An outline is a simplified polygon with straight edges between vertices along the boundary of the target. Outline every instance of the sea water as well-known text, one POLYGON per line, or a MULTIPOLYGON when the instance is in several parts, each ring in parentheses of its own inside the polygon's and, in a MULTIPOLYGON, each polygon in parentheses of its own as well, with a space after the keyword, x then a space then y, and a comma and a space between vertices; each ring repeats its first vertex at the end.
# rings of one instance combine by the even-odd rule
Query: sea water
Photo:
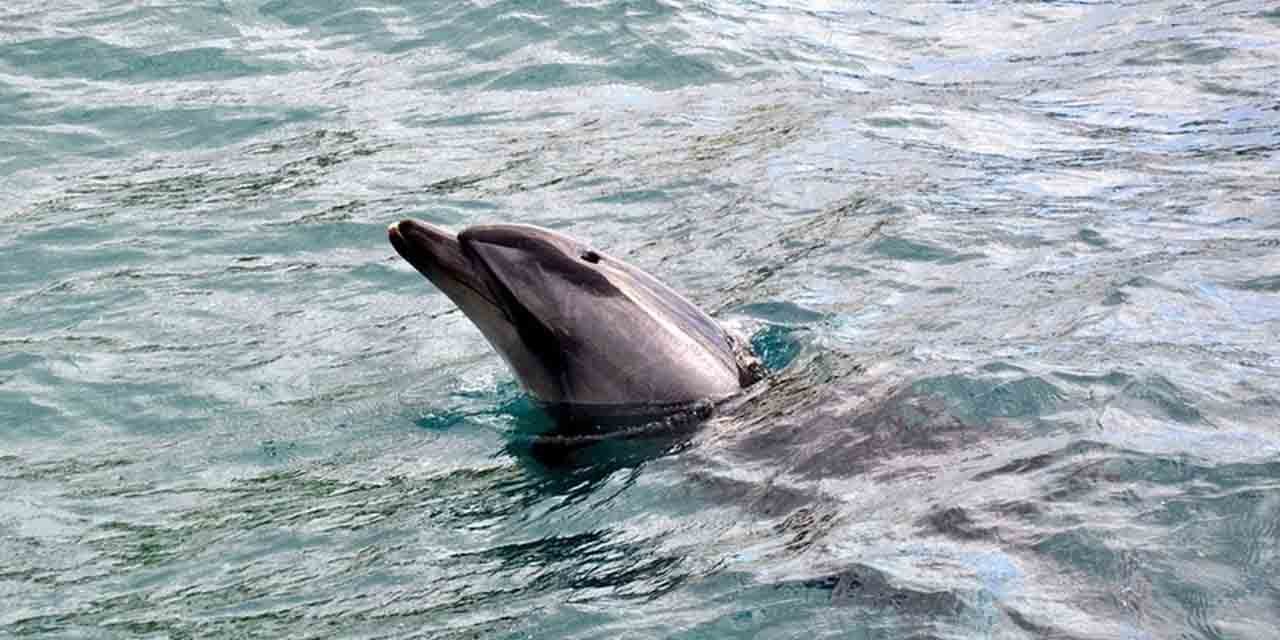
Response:
POLYGON ((1280 622, 1280 14, 1272 2, 825 2, 624 0, 55 2, 9 2, 0 9, 0 637, 75 638, 1275 638, 1280 622), (482 222, 526 222, 560 229, 651 272, 753 340, 771 376, 696 428, 627 436, 555 453, 539 438, 551 428, 474 326, 388 246, 385 225, 412 216, 456 229, 482 222))

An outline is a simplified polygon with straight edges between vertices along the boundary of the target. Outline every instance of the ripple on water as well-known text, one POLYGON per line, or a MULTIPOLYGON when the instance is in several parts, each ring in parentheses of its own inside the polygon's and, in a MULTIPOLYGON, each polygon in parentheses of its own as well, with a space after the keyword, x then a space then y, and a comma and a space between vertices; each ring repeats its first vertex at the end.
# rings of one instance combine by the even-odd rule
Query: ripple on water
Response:
POLYGON ((400 2, 272 0, 262 2, 0 7, 0 239, 0 631, 1 636, 792 637, 1273 637, 1277 619, 1277 305, 1276 136, 1274 32, 1280 13, 1251 1, 1206 6, 1057 3, 887 4, 819 8, 768 2, 400 2), (640 265, 748 332, 772 374, 696 430, 663 429, 565 446, 469 322, 386 245, 385 224, 413 216, 456 227, 505 219, 564 228, 640 265))

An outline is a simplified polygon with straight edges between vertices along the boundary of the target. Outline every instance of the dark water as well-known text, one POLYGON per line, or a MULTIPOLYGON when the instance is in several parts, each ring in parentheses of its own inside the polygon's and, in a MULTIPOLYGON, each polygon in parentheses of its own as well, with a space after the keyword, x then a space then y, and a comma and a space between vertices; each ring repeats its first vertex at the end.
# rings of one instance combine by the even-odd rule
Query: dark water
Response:
POLYGON ((0 22, 0 636, 73 638, 1275 638, 1280 622, 1280 9, 1268 2, 1010 3, 525 2, 229 1, 145 3, 6 3, 0 22), (451 226, 514 220, 565 229, 646 268, 751 336, 774 370, 770 380, 699 428, 625 437, 554 456, 532 437, 548 427, 474 328, 388 247, 385 224, 411 215, 451 226))

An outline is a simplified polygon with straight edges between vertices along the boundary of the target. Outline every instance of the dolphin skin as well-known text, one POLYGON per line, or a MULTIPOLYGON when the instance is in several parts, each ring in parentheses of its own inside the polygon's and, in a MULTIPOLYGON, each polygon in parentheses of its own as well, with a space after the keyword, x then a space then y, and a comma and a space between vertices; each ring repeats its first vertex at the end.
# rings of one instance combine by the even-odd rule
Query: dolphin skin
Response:
POLYGON ((577 423, 658 416, 724 400, 759 379, 764 369, 746 345, 679 294, 641 270, 564 234, 537 226, 510 224, 473 226, 457 234, 429 223, 410 219, 389 226, 389 239, 396 251, 444 293, 464 312, 511 368, 525 390, 557 419, 577 423))

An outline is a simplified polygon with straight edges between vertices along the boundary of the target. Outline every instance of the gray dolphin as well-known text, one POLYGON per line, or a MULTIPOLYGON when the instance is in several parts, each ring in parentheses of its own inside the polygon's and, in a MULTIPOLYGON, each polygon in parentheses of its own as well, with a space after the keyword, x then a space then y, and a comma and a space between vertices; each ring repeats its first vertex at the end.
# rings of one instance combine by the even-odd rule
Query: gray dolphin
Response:
POLYGON ((389 226, 389 240, 397 252, 451 299, 479 329, 514 372, 523 387, 557 418, 596 420, 661 415, 732 396, 761 377, 763 368, 747 347, 689 301, 642 270, 561 233, 529 225, 503 224, 470 227, 458 234, 412 218, 389 226))

